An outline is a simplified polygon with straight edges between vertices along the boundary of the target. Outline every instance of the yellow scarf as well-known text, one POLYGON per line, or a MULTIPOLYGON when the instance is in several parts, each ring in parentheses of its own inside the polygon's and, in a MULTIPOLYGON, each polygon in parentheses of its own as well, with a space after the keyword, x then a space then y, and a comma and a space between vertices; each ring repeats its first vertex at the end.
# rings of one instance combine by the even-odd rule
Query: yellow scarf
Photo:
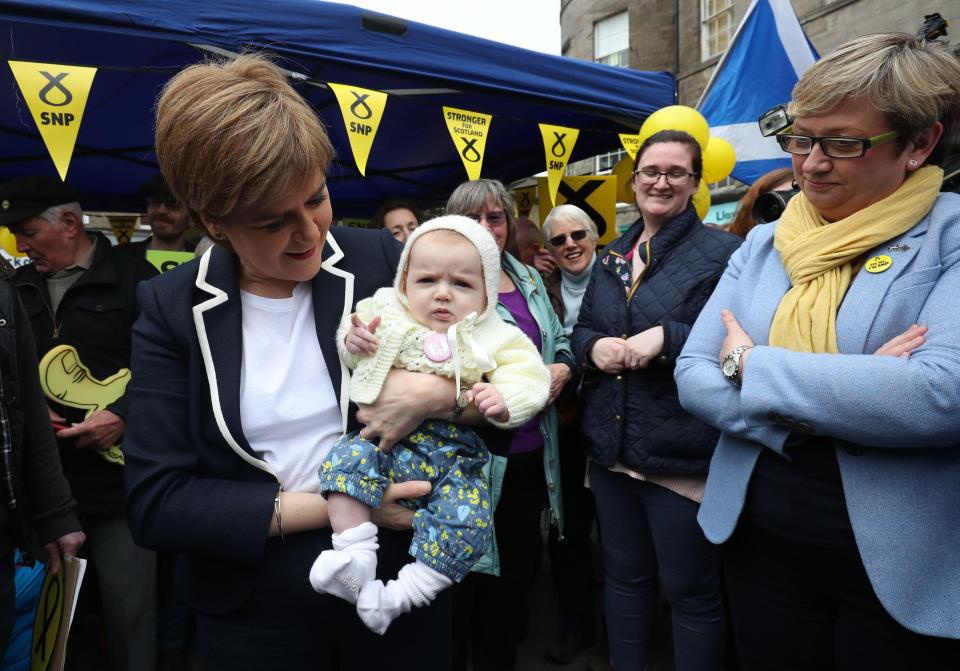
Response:
POLYGON ((909 176, 897 190, 883 199, 839 221, 827 223, 802 192, 791 199, 775 230, 774 245, 790 278, 792 287, 781 300, 770 327, 769 344, 797 351, 821 353, 837 353, 836 318, 842 300, 852 280, 852 262, 870 249, 909 230, 931 210, 943 181, 943 169, 928 165, 909 176))

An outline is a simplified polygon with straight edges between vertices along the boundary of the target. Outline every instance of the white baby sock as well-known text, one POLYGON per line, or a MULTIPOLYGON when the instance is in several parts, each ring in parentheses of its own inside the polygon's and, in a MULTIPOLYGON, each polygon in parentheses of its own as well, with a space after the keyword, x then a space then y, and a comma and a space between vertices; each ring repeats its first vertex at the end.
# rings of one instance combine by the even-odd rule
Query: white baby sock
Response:
POLYGON ((309 579, 315 591, 340 597, 352 604, 357 603, 358 593, 364 584, 374 579, 376 574, 378 544, 377 539, 377 526, 370 522, 365 522, 339 534, 333 533, 332 538, 333 550, 328 550, 321 553, 311 569, 309 579))
POLYGON ((404 565, 399 572, 396 580, 391 580, 385 586, 381 580, 372 580, 364 584, 360 592, 357 602, 358 615, 367 627, 376 633, 383 635, 392 621, 402 613, 408 612, 413 606, 422 607, 431 603, 436 597, 438 593, 452 584, 452 580, 421 562, 404 565))

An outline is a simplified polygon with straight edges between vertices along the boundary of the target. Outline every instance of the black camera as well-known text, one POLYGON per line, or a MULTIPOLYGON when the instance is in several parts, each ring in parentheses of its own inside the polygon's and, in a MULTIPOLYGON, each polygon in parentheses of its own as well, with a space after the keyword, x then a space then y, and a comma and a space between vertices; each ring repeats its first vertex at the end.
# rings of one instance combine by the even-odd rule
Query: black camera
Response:
POLYGON ((753 217, 757 224, 764 224, 771 223, 778 220, 782 215, 790 199, 799 192, 794 182, 794 188, 788 190, 772 191, 764 193, 757 197, 752 210, 753 217))

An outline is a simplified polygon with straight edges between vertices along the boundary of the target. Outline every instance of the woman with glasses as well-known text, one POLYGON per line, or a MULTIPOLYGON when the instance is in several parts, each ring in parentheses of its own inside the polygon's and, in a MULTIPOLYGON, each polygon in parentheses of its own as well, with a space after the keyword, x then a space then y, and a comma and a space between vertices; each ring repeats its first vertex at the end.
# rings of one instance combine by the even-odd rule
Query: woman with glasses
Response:
POLYGON ((793 90, 793 126, 777 139, 791 155, 800 194, 791 199, 778 223, 754 229, 736 255, 697 322, 677 363, 676 377, 684 407, 721 431, 698 520, 710 541, 723 544, 724 570, 741 669, 958 669, 960 658, 960 408, 960 196, 939 193, 943 177, 940 166, 960 121, 960 62, 944 45, 903 34, 879 34, 855 39, 810 67, 793 90))
POLYGON ((504 249, 511 247, 515 232, 515 200, 499 181, 483 179, 461 183, 447 201, 446 214, 465 215, 481 223, 493 236, 502 254, 497 312, 507 321, 518 326, 536 345, 552 375, 548 407, 539 415, 516 430, 510 438, 506 457, 492 456, 489 470, 491 498, 495 505, 494 528, 497 549, 480 561, 470 576, 454 590, 455 667, 465 669, 469 656, 474 671, 510 671, 515 668, 517 647, 526 634, 527 596, 539 568, 542 550, 540 523, 545 505, 549 505, 551 521, 563 530, 556 413, 552 404, 572 374, 574 364, 566 335, 551 305, 540 275, 531 267, 524 265, 504 249))
POLYGON ((701 146, 688 133, 668 130, 651 135, 642 145, 636 158, 633 187, 640 218, 623 236, 606 247, 595 264, 571 338, 578 364, 584 369, 582 431, 589 453, 588 477, 595 496, 605 561, 605 605, 611 661, 615 669, 645 669, 650 645, 650 623, 657 597, 658 577, 672 609, 676 669, 720 669, 724 638, 724 621, 719 586, 719 557, 695 521, 717 432, 680 408, 673 378, 674 363, 697 316, 723 272, 729 257, 741 241, 733 235, 703 226, 690 202, 700 183, 702 168, 701 146))

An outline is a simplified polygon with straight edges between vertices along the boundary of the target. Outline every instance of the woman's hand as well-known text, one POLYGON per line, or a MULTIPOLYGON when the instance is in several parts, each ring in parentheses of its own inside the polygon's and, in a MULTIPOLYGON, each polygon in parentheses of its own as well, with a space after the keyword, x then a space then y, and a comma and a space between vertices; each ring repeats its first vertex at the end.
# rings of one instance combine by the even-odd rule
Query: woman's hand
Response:
MULTIPOLYGON (((721 364, 725 358, 733 349, 743 346, 753 347, 754 343, 750 337, 742 328, 731 311, 726 309, 721 311, 721 318, 726 328, 727 334, 721 345, 719 356, 719 360, 721 364)), ((745 365, 750 352, 749 350, 741 354, 740 363, 740 376, 742 378, 745 365)))
POLYGON ((351 327, 345 338, 345 345, 347 350, 352 354, 375 354, 380 340, 375 336, 375 332, 380 322, 380 316, 374 317, 369 324, 364 324, 355 312, 351 316, 351 327))
POLYGON ((380 508, 371 510, 371 519, 377 526, 395 530, 405 530, 412 527, 414 512, 396 503, 400 499, 416 499, 429 494, 432 485, 426 481, 408 481, 390 485, 385 491, 380 508))
POLYGON ((379 396, 373 405, 359 404, 357 419, 365 425, 363 438, 375 442, 379 439, 378 447, 388 453, 397 441, 407 436, 426 419, 434 417, 446 417, 452 413, 456 396, 453 381, 433 374, 418 373, 395 368, 388 373, 379 396))
POLYGON ((928 327, 915 324, 908 328, 905 332, 893 338, 874 352, 874 355, 889 356, 904 358, 909 358, 913 350, 917 349, 926 342, 925 335, 928 331, 928 327))
POLYGON ((626 341, 622 339, 613 337, 603 337, 594 342, 589 352, 589 356, 594 365, 603 372, 608 373, 618 373, 623 371, 625 367, 626 341))
POLYGON ((625 340, 624 364, 627 368, 634 369, 646 368, 653 359, 662 353, 664 344, 664 333, 662 325, 657 325, 641 332, 625 340))
POLYGON ((561 363, 556 363, 547 365, 551 378, 549 397, 547 402, 547 406, 553 403, 559 395, 564 387, 571 378, 571 372, 568 365, 561 363))

